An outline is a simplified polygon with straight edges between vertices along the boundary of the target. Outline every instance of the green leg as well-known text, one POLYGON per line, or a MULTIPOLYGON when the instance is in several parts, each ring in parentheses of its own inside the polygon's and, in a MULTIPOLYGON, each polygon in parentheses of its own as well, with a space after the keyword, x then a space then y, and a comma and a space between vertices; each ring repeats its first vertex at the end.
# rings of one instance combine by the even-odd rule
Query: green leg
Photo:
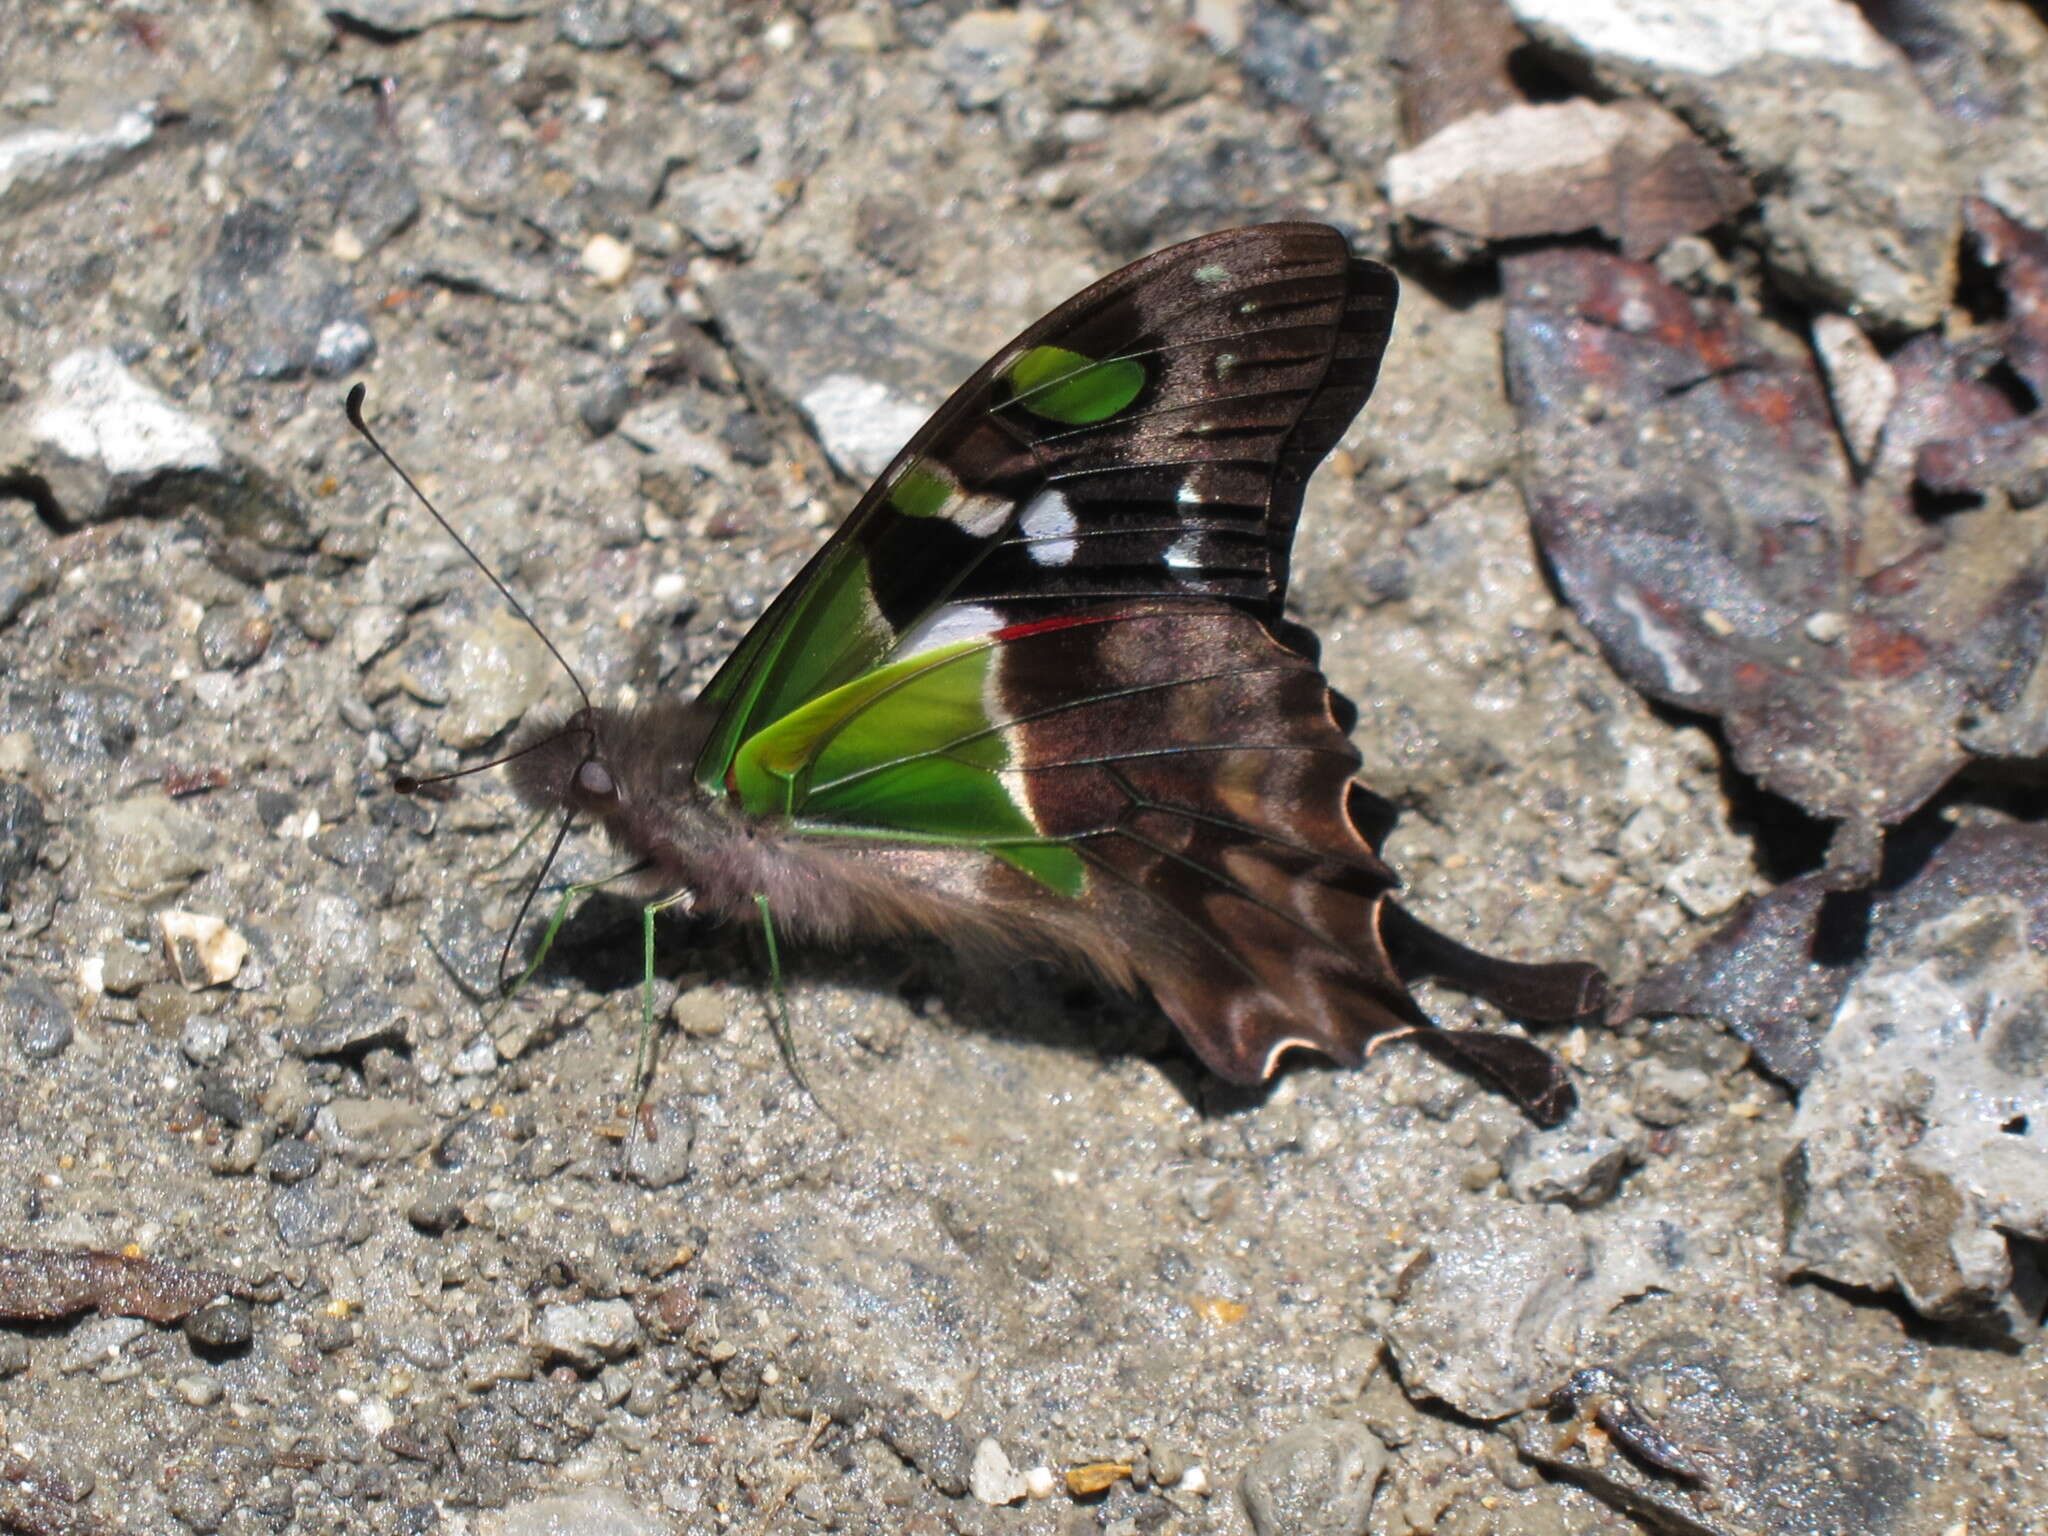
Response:
POLYGON ((525 987, 545 961, 560 929, 566 920, 572 903, 579 897, 603 885, 604 881, 567 886, 544 932, 537 950, 528 964, 510 984, 503 987, 502 997, 507 1002, 525 987))
POLYGON ((844 1133, 844 1129, 823 1103, 807 1079, 797 1053, 790 1025, 778 944, 770 907, 766 896, 757 894, 753 899, 760 917, 770 976, 771 998, 769 1013, 771 1028, 790 1077, 824 1117, 844 1133))
POLYGON ((643 946, 643 1027, 636 1059, 634 1113, 636 1117, 645 1109, 651 1090, 656 1064, 658 1029, 654 1014, 655 948, 655 922, 658 914, 669 907, 690 902, 693 892, 683 890, 642 906, 643 946))

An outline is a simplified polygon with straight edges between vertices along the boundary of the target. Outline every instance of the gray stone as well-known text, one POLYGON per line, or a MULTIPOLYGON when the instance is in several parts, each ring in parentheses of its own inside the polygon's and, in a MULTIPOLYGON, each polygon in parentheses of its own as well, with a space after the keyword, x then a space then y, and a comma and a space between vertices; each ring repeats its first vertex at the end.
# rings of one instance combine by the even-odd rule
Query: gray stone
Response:
POLYGON ((329 999, 310 1023, 285 1033, 284 1046, 294 1055, 306 1059, 359 1054, 378 1044, 406 1043, 410 1036, 403 1016, 385 1000, 351 989, 329 999))
POLYGON ((221 221, 212 252, 197 271, 187 294, 186 313, 191 326, 205 339, 215 372, 233 371, 248 379, 288 381, 312 374, 331 378, 359 367, 372 347, 370 328, 348 284, 342 263, 302 243, 295 215, 267 202, 253 201, 231 210, 221 221))
POLYGON ((1448 1221, 1427 1248, 1427 1260, 1386 1325, 1385 1335, 1407 1392, 1438 1398, 1474 1418, 1497 1419, 1512 1414, 1543 1394, 1576 1353, 1581 1335, 1627 1299, 1671 1282, 1668 1240, 1657 1221, 1644 1218, 1590 1222, 1553 1205, 1494 1207, 1483 1222, 1448 1221))
POLYGON ((611 51, 625 46, 635 38, 631 22, 632 0, 569 0, 556 11, 556 34, 571 46, 588 51, 611 51))
POLYGON ((100 887, 111 894, 147 899, 177 892, 210 868, 217 835, 210 821, 194 809, 160 793, 144 793, 125 800, 94 807, 86 814, 87 844, 93 851, 100 887))
POLYGON ((130 105, 105 125, 88 128, 32 127, 0 137, 0 220, 10 219, 49 199, 70 195, 119 168, 156 137, 157 114, 153 104, 130 105))
POLYGON ((621 1299, 575 1303, 556 1303, 543 1308, 534 1331, 535 1348, 542 1358, 564 1361, 580 1369, 593 1369, 608 1361, 618 1360, 632 1354, 641 1341, 641 1329, 630 1305, 621 1299))
POLYGON ((272 1218, 280 1240, 287 1248, 302 1249, 340 1242, 347 1235, 352 1215, 348 1198, 339 1191, 324 1190, 312 1181, 277 1189, 272 1199, 272 1218))
POLYGON ((1489 242, 1599 228, 1633 257, 1648 257, 1678 236, 1713 227, 1751 200, 1743 179, 1670 114, 1641 101, 1603 105, 1577 98, 1557 103, 1515 104, 1491 113, 1460 118, 1385 164, 1389 199, 1396 212, 1459 237, 1456 242, 1436 241, 1447 255, 1476 254, 1489 242))
POLYGON ((370 92, 354 90, 335 95, 299 92, 281 88, 237 147, 238 181, 249 192, 292 210, 300 221, 327 234, 328 248, 367 254, 379 250, 416 220, 421 204, 408 157, 389 153, 389 126, 370 92))
POLYGON ((298 1137, 288 1137, 275 1142, 263 1156, 264 1171, 273 1182, 282 1185, 297 1184, 317 1173, 322 1161, 319 1150, 310 1142, 298 1137))
POLYGON ((202 620, 198 636, 201 664, 209 669, 244 669, 262 658, 274 634, 274 623, 262 610, 237 606, 211 607, 202 620))
POLYGON ((409 277, 464 293, 480 294, 505 303, 527 305, 546 302, 555 287, 549 271, 502 249, 480 235, 462 228, 449 229, 438 226, 408 246, 418 247, 402 268, 409 277))
POLYGON ((507 21, 537 14, 545 8, 546 0, 340 0, 327 6, 328 11, 373 32, 404 36, 453 21, 477 19, 507 21))
POLYGON ((706 297, 744 367, 762 377, 776 393, 805 412, 835 465, 851 478, 866 479, 878 472, 939 401, 935 390, 972 372, 972 360, 940 352, 880 315, 825 305, 788 278, 747 267, 706 284, 706 297))
POLYGON ((148 1331, 149 1324, 138 1318, 112 1316, 93 1318, 78 1326, 70 1335, 58 1360, 57 1369, 66 1374, 95 1369, 115 1358, 128 1344, 148 1331))
POLYGON ((446 650, 446 703, 435 723, 436 738, 448 745, 464 751, 488 743, 540 701, 560 675, 557 663, 534 628, 507 610, 500 609, 454 633, 446 650))
POLYGON ((764 234, 790 204, 790 194, 772 177, 753 169, 736 168, 680 178, 668 193, 667 202, 681 226, 709 251, 720 255, 750 256, 758 247, 764 234))
POLYGON ((1032 75, 1038 55, 1052 32, 1050 18, 1040 11, 972 10, 957 17, 947 29, 939 51, 939 63, 961 108, 969 110, 992 107, 1015 95, 1032 75))
POLYGON ((1362 1536, 1367 1529, 1375 1491, 1386 1464, 1387 1452, 1382 1443, 1363 1426, 1346 1420, 1323 1419, 1310 1421, 1266 1444, 1243 1475, 1239 1493, 1256 1536, 1362 1536))
POLYGON ((1713 1093, 1713 1078, 1699 1066, 1673 1063, 1653 1057, 1639 1063, 1632 1072, 1632 1111, 1643 1123, 1657 1127, 1669 1127, 1683 1124, 1694 1117, 1698 1105, 1713 1093))
POLYGON ((203 1349, 221 1351, 241 1349, 249 1344, 253 1336, 253 1313, 248 1301, 230 1297, 207 1304, 186 1318, 183 1325, 185 1333, 195 1345, 203 1349))
POLYGON ((958 1426, 926 1411, 902 1410, 887 1415, 880 1424, 881 1434, 889 1446, 923 1473, 940 1492, 956 1499, 969 1493, 973 1457, 958 1426))
POLYGON ((1820 1065, 1804 1087, 1793 1131, 1801 1140, 1788 1174, 1792 1213, 1786 1256, 1796 1269, 1850 1285, 1901 1292, 1922 1315, 2022 1340, 2032 1336, 2044 1302, 2039 1275, 2016 1273, 2008 1236, 2048 1243, 2048 955, 2029 941, 2030 911, 2018 900, 1986 894, 1924 924, 1893 955, 1868 966, 1846 991, 1820 1046, 1820 1065))
POLYGON ((619 427, 632 403, 632 389, 629 377, 622 368, 612 366, 604 369, 578 399, 576 407, 578 416, 593 437, 603 437, 619 427))
POLYGON ((14 1041, 18 1049, 31 1061, 48 1061, 61 1056, 74 1040, 73 1012, 53 988, 37 977, 22 977, 0 990, 0 1026, 14 1041))
MULTIPOLYGON (((33 600, 49 590, 56 576, 56 550, 48 529, 19 501, 12 507, 0 505, 0 630, 12 623, 33 600)), ((4 887, 8 840, 0 834, 0 887, 4 887)), ((6 809, 4 800, 0 800, 0 833, 4 833, 6 809)), ((0 784, 0 796, 9 788, 0 784)))
POLYGON ((1527 1203, 1555 1203, 1581 1209, 1602 1204, 1613 1195, 1623 1174, 1643 1158, 1641 1135, 1622 1125, 1594 1126, 1581 1124, 1584 1115, 1552 1130, 1523 1132, 1505 1153, 1506 1183, 1516 1198, 1527 1203))
POLYGON ((337 1099, 317 1113, 313 1130, 323 1147, 354 1164, 363 1165, 411 1158, 426 1150, 434 1138, 433 1124, 416 1105, 396 1099, 337 1099))
POLYGON ((1851 1531, 1876 1536, 1952 1536, 1956 1510, 1982 1486, 1977 1478, 1957 1475, 1923 1404, 1902 1400, 1894 1382, 1863 1349, 1870 1335, 1840 1306, 1821 1311, 1800 1309, 1784 1321, 1783 1355, 1758 1355, 1709 1322, 1695 1330, 1653 1332, 1600 1374, 1619 1389, 1622 1417, 1607 1433, 1574 1433, 1558 1412, 1524 1414, 1511 1430, 1525 1459, 1578 1485, 1649 1530, 1697 1536, 1830 1536, 1851 1531))
POLYGON ((206 1065, 218 1060, 226 1051, 231 1040, 231 1032, 226 1021, 215 1014, 199 1013, 187 1020, 180 1036, 180 1051, 194 1065, 206 1065))
POLYGON ((682 1181, 691 1172, 696 1123, 685 1106, 670 1097, 650 1103, 642 1114, 635 1117, 625 1143, 625 1165, 628 1176, 644 1189, 662 1189, 682 1181))

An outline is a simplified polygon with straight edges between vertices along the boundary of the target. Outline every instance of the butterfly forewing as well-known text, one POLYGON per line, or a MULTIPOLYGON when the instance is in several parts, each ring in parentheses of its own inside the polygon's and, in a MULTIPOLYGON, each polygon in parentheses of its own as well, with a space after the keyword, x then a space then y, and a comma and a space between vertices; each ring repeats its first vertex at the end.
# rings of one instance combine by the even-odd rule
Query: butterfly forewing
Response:
POLYGON ((1285 593, 1288 550, 1306 478, 1369 395, 1390 327, 1397 284, 1385 268, 1352 257, 1339 233, 1320 225, 1277 224, 1224 232, 1162 251, 1100 281, 1027 330, 970 379, 923 428, 725 665, 703 696, 719 717, 696 768, 699 781, 718 790, 746 738, 897 655, 954 642, 1098 599, 1185 596, 1221 599, 1273 620, 1285 593))

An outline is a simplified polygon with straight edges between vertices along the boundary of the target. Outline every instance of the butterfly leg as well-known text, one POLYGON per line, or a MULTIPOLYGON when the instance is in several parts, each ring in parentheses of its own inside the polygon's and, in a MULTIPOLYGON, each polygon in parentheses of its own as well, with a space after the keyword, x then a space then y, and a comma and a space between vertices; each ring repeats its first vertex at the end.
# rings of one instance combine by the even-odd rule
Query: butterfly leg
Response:
POLYGON ((825 1106, 807 1079, 798 1056, 790 1024, 778 943, 770 906, 766 895, 758 894, 753 898, 760 918, 766 957, 769 966, 771 994, 769 1014, 771 1028, 788 1072, 795 1083, 826 1119, 843 1131, 837 1120, 825 1106))
MULTIPOLYGON (((545 962, 557 935, 567 918, 572 905, 580 896, 606 883, 598 881, 566 887, 543 933, 539 944, 531 960, 517 976, 508 982, 503 979, 503 957, 500 963, 500 996, 507 1002, 521 991, 545 962)), ((518 930, 516 925, 508 939, 507 951, 518 930)))
POLYGON ((694 895, 689 889, 684 889, 642 906, 643 947, 642 1030, 636 1057, 634 1115, 638 1116, 646 1108, 654 1077, 659 1030, 654 1015, 655 950, 655 928, 657 915, 668 908, 680 905, 687 909, 693 903, 694 895))
POLYGON ((508 981, 503 974, 511 947, 527 909, 522 905, 520 924, 515 924, 499 960, 499 1001, 485 1017, 484 1032, 495 1039, 498 1020, 543 964, 559 931, 578 897, 603 885, 607 881, 597 881, 571 886, 565 889, 544 931, 533 958, 519 974, 508 981))

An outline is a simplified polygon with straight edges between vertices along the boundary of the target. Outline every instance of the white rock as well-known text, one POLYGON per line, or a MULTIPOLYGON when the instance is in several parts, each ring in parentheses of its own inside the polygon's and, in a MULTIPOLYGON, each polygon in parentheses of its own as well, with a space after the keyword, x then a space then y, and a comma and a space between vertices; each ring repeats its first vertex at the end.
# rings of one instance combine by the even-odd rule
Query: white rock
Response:
POLYGON ((1869 965, 1848 988, 1820 1045, 1818 1068, 1803 1089, 1792 1132, 1800 1138, 1796 1205, 1788 1236, 1787 1255, 1798 1270, 1870 1289, 1897 1288, 1922 1315, 2032 1335, 2034 1306, 2016 1294, 2009 1234, 2048 1241, 2048 1123, 2040 1088, 2048 1056, 2048 957, 2029 939, 2033 915, 2021 900, 1984 893, 1921 925, 1897 956, 1869 965))
POLYGON ((154 110, 146 104, 128 108, 109 125, 98 130, 33 128, 0 139, 0 219, 15 215, 51 197, 74 191, 112 170, 155 135, 156 121, 154 110))
POLYGON ((544 1358, 558 1358, 585 1369, 629 1355, 640 1339, 640 1326, 628 1302, 615 1300, 555 1304, 544 1307, 535 1332, 536 1342, 544 1358))
POLYGON ((1844 0, 1716 0, 1709 6, 1693 0, 1508 0, 1511 11, 1525 25, 1549 27, 1571 36, 1590 51, 1630 60, 1651 67, 1704 75, 1717 74, 1772 56, 1828 62, 1858 68, 1882 68, 1898 64, 1898 55, 1876 34, 1857 7, 1844 0))
POLYGON ((635 255, 630 247, 610 235, 599 234, 589 240, 580 254, 581 265, 601 286, 614 287, 621 285, 631 273, 635 255))
POLYGON ((475 1528, 479 1536, 670 1536, 675 1529, 673 1522, 639 1507, 625 1492, 613 1489, 591 1489, 580 1493, 529 1500, 480 1517, 475 1528))
POLYGON ((833 463, 852 478, 866 480, 879 475, 927 418, 930 410, 874 380, 843 374, 829 375, 802 396, 799 405, 833 463))
POLYGON ((991 1506, 1002 1506, 1020 1501, 1029 1494, 1029 1486, 1024 1476, 1019 1474, 998 1442, 991 1438, 984 1438, 976 1445, 969 1476, 970 1491, 979 1502, 991 1506))
POLYGON ((226 453, 212 431, 154 389, 137 379, 110 349, 98 348, 76 351, 61 359, 50 371, 48 392, 28 419, 28 434, 39 448, 94 468, 105 477, 143 476, 171 470, 221 471, 227 463, 226 453))
POLYGON ((1813 343, 1827 380, 1835 413, 1852 455, 1859 466, 1868 466, 1876 454, 1879 438, 1898 390, 1897 376, 1862 329, 1846 316, 1831 313, 1818 316, 1812 326, 1813 343))
POLYGON ((214 915, 171 909, 158 913, 158 928, 165 956, 182 983, 189 988, 225 985, 236 978, 248 956, 250 947, 245 937, 214 915))

